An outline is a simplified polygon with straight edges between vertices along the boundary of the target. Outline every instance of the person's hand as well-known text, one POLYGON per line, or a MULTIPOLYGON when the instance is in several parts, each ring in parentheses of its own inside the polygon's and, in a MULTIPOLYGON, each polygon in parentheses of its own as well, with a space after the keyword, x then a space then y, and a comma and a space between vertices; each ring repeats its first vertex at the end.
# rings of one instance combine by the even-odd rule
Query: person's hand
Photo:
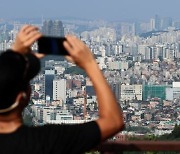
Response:
POLYGON ((64 46, 68 52, 69 54, 69 56, 65 56, 67 57, 65 58, 71 62, 75 63, 80 67, 86 70, 91 64, 95 62, 95 60, 90 50, 82 41, 78 39, 74 36, 68 36, 66 37, 67 41, 64 42, 64 46))
POLYGON ((25 54, 29 52, 30 50, 31 45, 38 39, 43 35, 39 32, 37 27, 30 25, 26 25, 24 26, 23 26, 17 35, 14 44, 13 44, 11 49, 16 52, 18 52, 22 54, 25 54))
POLYGON ((40 59, 45 57, 45 54, 39 53, 34 53, 35 56, 40 59))

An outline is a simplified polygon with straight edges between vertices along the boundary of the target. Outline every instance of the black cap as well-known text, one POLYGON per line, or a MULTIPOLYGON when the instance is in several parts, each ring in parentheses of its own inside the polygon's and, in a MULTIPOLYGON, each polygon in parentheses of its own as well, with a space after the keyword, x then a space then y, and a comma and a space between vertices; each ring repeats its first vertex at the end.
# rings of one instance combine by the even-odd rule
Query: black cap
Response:
POLYGON ((20 91, 24 91, 26 90, 30 80, 36 75, 37 75, 40 69, 40 63, 38 59, 32 54, 23 55, 16 52, 14 52, 10 50, 3 52, 0 56, 0 110, 5 110, 10 107, 15 103, 15 98, 16 100, 17 95, 20 91))

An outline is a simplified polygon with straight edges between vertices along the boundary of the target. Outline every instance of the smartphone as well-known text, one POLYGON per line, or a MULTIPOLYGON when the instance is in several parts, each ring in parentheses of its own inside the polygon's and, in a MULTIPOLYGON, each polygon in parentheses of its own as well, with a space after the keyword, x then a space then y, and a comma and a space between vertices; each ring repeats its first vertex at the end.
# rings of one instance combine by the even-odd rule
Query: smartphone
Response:
POLYGON ((41 53, 47 54, 60 55, 69 55, 65 48, 64 47, 63 42, 67 39, 63 37, 56 37, 42 36, 42 37, 38 39, 38 52, 41 53))

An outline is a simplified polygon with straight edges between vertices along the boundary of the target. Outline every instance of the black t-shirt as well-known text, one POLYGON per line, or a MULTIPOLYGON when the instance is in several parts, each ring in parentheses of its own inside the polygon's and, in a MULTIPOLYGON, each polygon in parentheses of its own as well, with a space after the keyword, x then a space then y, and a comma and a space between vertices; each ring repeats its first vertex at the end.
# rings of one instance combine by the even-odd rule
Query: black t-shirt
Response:
POLYGON ((14 154, 12 153, 19 154, 68 154, 73 153, 71 154, 82 153, 88 151, 95 147, 100 141, 101 136, 100 134, 100 130, 96 122, 94 120, 93 122, 83 123, 85 124, 65 125, 49 125, 34 127, 21 126, 19 129, 12 133, 8 134, 0 134, 0 154, 14 154))

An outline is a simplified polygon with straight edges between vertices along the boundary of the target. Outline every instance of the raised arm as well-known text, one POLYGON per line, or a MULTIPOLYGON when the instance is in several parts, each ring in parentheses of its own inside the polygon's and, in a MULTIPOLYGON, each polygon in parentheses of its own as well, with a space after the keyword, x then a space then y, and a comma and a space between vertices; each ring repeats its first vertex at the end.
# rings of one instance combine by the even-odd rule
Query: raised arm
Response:
POLYGON ((18 33, 15 40, 14 44, 13 44, 11 49, 14 51, 18 52, 22 54, 25 54, 29 52, 30 50, 31 45, 40 37, 41 37, 41 33, 39 32, 37 27, 30 25, 26 25, 22 27, 18 33))
MULTIPOLYGON (((26 54, 31 53, 31 49, 31 45, 41 37, 42 35, 39 31, 39 30, 36 26, 28 25, 24 25, 20 30, 17 35, 15 41, 12 46, 11 49, 15 52, 21 53, 22 54, 26 54)), ((41 58, 44 57, 44 54, 34 53, 31 54, 34 54, 37 58, 41 58)))
POLYGON ((111 90, 111 89, 105 79, 96 62, 88 47, 81 41, 78 39, 72 36, 68 36, 66 42, 64 42, 64 46, 68 51, 70 55, 66 57, 68 60, 75 63, 82 68, 83 68, 90 78, 92 82, 96 92, 98 101, 99 111, 99 118, 97 121, 97 125, 98 123, 101 133, 101 139, 102 141, 110 137, 118 132, 123 129, 124 125, 123 117, 122 112, 116 100, 114 95, 111 90))

